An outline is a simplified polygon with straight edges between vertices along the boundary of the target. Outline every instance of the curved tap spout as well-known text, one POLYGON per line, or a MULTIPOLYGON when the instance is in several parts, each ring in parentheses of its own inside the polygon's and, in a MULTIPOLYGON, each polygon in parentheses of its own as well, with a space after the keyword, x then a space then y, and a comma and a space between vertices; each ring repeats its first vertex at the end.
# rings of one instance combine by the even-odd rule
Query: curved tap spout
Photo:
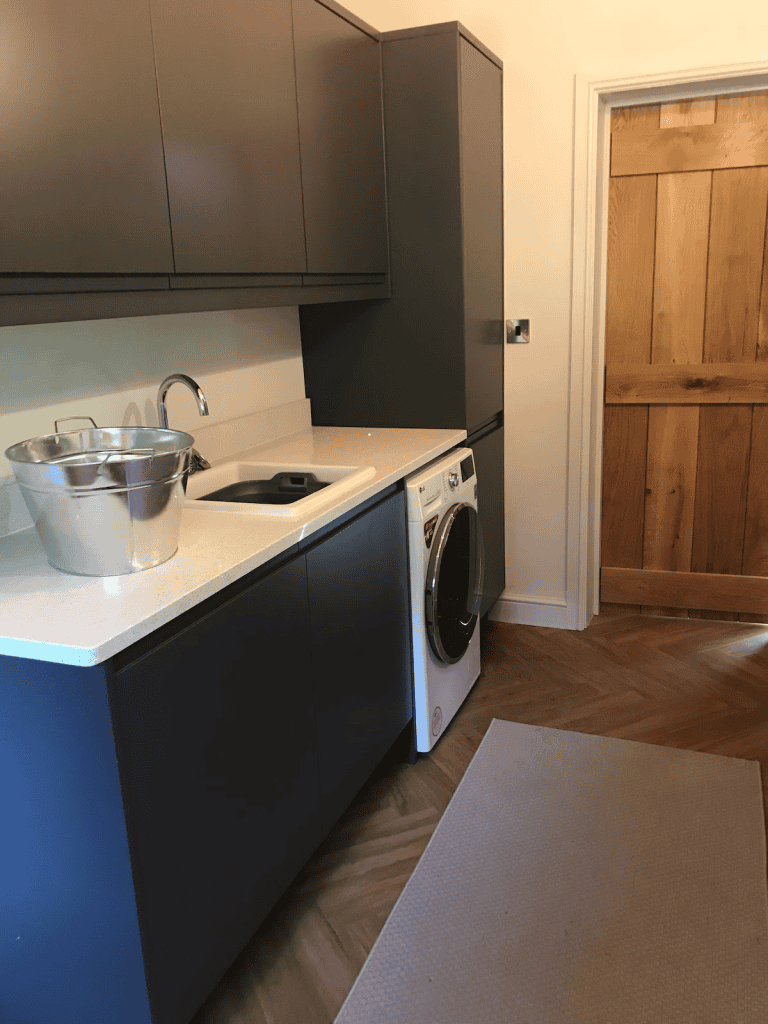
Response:
MULTIPOLYGON (((166 399, 169 388, 174 383, 179 382, 185 384, 196 397, 201 417, 209 414, 207 401, 201 388, 194 379, 184 374, 171 374, 161 383, 158 393, 157 406, 159 425, 164 429, 168 429, 168 419, 166 405, 166 399)), ((192 447, 189 472, 192 473, 210 468, 210 464, 196 449, 192 447)), ((186 477, 184 477, 184 486, 186 491, 186 477)))
POLYGON ((186 374, 170 374, 161 384, 158 392, 157 407, 159 424, 163 429, 168 429, 168 420, 166 406, 166 399, 169 388, 174 383, 179 382, 186 385, 196 397, 200 414, 204 416, 209 414, 207 401, 203 392, 198 383, 186 374))

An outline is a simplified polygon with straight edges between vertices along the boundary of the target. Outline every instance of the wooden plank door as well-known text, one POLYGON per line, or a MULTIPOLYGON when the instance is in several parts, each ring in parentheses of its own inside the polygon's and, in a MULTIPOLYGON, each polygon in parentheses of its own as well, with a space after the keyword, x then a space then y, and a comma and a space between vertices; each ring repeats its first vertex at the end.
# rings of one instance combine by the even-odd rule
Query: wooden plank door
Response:
POLYGON ((768 92, 614 110, 612 115, 606 331, 606 389, 604 413, 601 604, 625 604, 644 613, 768 622, 768 370, 768 235, 768 92))

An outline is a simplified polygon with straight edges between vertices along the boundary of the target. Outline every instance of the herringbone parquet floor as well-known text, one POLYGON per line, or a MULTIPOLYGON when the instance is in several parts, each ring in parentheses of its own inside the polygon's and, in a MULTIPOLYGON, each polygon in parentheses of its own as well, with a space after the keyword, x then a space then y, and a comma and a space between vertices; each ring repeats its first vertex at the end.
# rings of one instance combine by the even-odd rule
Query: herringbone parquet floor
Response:
POLYGON ((495 623, 483 624, 483 674, 436 748, 413 765, 383 764, 269 916, 192 1024, 331 1024, 493 717, 502 719, 752 759, 761 761, 764 795, 768 789, 768 625, 613 614, 600 615, 582 632, 495 623))

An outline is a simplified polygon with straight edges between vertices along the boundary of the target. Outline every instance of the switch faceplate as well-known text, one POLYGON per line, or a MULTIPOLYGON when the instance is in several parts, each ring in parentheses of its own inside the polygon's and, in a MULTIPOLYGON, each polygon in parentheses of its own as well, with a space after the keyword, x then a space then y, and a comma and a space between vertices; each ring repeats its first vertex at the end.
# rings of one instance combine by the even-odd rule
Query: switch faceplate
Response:
POLYGON ((507 333, 507 343, 530 343, 530 323, 529 319, 514 319, 506 321, 507 333))

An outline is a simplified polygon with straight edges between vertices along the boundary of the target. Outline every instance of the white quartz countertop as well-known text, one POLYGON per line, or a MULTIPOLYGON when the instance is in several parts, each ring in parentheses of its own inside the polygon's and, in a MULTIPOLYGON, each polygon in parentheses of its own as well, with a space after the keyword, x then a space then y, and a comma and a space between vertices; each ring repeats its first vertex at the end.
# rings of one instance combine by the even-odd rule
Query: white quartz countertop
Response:
POLYGON ((314 427, 212 461, 213 467, 228 461, 255 458, 261 463, 366 466, 375 468, 374 475, 300 518, 197 508, 187 501, 182 514, 178 551, 171 559, 151 569, 121 576, 89 577, 68 574, 50 566, 34 527, 0 538, 0 654, 87 667, 102 662, 245 575, 466 439, 466 430, 314 427))

